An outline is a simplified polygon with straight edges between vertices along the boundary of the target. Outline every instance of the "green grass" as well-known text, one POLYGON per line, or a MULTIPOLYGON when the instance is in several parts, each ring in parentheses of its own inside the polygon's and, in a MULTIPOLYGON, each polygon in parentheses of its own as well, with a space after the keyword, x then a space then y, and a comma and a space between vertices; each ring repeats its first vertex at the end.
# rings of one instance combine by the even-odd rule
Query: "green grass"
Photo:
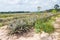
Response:
POLYGON ((35 27, 35 31, 38 33, 42 31, 49 33, 50 33, 54 32, 54 28, 52 24, 52 20, 50 20, 46 22, 44 22, 40 20, 38 20, 37 22, 36 20, 35 27))
POLYGON ((4 24, 0 23, 0 27, 4 26, 2 25, 4 24))
POLYGON ((54 28, 52 24, 55 20, 55 18, 58 16, 52 16, 51 18, 45 19, 47 18, 39 19, 35 22, 35 32, 40 33, 42 32, 40 31, 43 31, 50 34, 51 33, 53 33, 55 29, 54 28))

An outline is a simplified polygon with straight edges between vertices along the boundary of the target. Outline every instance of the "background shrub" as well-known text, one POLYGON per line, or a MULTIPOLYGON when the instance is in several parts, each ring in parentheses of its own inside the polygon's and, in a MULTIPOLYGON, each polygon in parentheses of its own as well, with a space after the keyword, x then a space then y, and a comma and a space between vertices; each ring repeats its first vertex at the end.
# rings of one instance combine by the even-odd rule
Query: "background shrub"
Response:
POLYGON ((52 13, 55 14, 57 13, 57 10, 53 9, 55 10, 52 10, 52 13))

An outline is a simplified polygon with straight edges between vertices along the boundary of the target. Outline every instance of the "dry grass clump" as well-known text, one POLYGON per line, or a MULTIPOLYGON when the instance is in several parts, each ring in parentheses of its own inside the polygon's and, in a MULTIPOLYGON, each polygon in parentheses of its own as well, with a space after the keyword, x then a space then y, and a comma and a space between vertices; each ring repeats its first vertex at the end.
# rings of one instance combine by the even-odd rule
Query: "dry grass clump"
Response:
POLYGON ((36 20, 36 18, 25 18, 23 19, 16 19, 10 22, 8 26, 9 31, 10 29, 9 33, 11 34, 20 33, 18 34, 28 33, 26 32, 30 31, 31 27, 32 29, 34 25, 34 23, 36 20))

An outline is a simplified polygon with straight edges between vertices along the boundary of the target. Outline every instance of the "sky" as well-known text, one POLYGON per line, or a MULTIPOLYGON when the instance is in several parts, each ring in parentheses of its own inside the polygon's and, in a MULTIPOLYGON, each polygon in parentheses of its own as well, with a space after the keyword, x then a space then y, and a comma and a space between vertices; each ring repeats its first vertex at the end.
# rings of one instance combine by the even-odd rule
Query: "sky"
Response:
POLYGON ((40 10, 45 10, 49 9, 54 8, 55 3, 56 4, 59 4, 60 6, 60 0, 0 0, 0 11, 37 11, 37 7, 40 6, 41 7, 40 10))

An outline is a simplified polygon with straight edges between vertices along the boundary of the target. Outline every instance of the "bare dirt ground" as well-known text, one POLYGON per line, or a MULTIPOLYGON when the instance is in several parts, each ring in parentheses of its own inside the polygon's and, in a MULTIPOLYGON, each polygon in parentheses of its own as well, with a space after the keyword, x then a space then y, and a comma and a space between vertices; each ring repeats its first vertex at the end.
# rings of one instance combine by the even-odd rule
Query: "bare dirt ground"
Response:
MULTIPOLYGON (((0 28, 0 40, 60 40, 59 38, 60 34, 60 32, 59 32, 55 32, 50 35, 47 33, 42 32, 41 34, 38 34, 34 32, 33 31, 26 34, 23 35, 25 36, 20 36, 19 34, 17 35, 12 35, 8 36, 7 34, 8 34, 7 26, 8 27, 7 25, 0 28)), ((59 22, 60 22, 60 18, 58 18, 57 20, 56 18, 56 23, 59 22)), ((54 24, 55 27, 59 26, 60 24, 58 25, 59 24, 54 24)), ((59 31, 60 29, 58 30, 59 31)))
POLYGON ((0 30, 0 40, 40 40, 40 35, 38 34, 36 34, 33 32, 25 34, 23 35, 25 36, 15 35, 11 35, 9 36, 7 35, 8 31, 6 28, 7 28, 7 26, 3 26, 0 30))

